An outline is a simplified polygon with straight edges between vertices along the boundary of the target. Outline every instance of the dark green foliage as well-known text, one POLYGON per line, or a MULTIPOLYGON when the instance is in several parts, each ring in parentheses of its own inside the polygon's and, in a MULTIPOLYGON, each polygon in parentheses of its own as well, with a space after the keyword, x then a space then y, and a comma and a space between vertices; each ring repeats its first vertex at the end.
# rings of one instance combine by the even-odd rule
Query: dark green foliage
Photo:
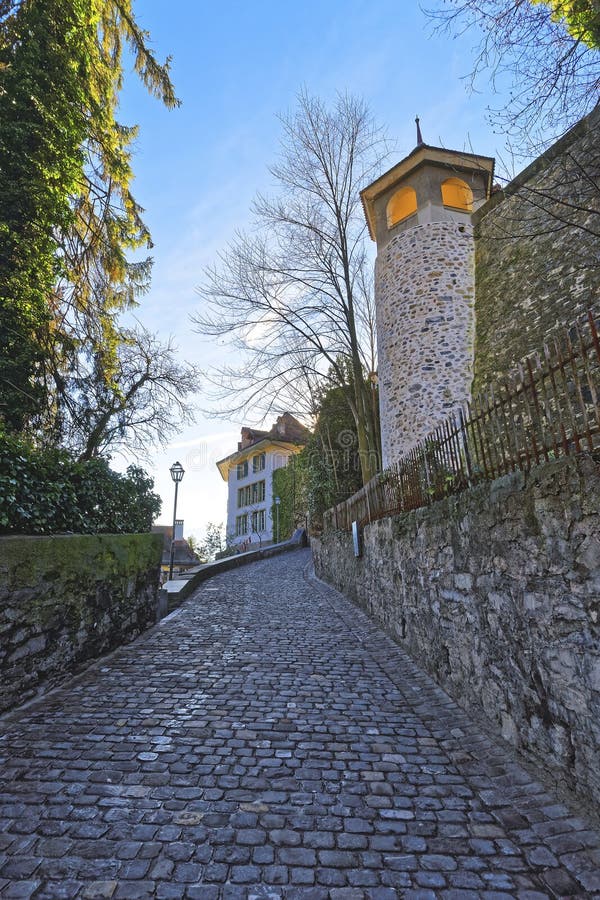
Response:
POLYGON ((160 511, 161 502, 159 496, 152 492, 153 482, 140 467, 130 466, 124 475, 111 470, 106 460, 100 459, 78 462, 63 450, 38 450, 21 439, 0 433, 0 534, 115 533, 132 533, 147 532, 160 511))
POLYGON ((279 530, 277 534, 277 506, 274 502, 270 512, 272 519, 274 540, 286 541, 290 538, 297 527, 306 527, 308 518, 309 506, 308 486, 310 475, 310 457, 304 449, 300 454, 292 456, 289 460, 287 466, 276 470, 273 474, 273 497, 280 497, 279 512, 279 530))
POLYGON ((127 46, 133 55, 135 71, 146 88, 170 107, 178 105, 169 76, 169 60, 160 65, 149 46, 149 36, 137 23, 131 0, 0 0, 0 420, 10 432, 32 434, 38 444, 66 446, 86 457, 101 455, 107 447, 143 430, 142 444, 173 429, 168 413, 180 393, 181 379, 194 373, 172 365, 173 347, 157 347, 162 365, 148 368, 146 349, 154 337, 125 330, 118 319, 149 287, 152 258, 129 260, 130 253, 151 245, 150 235, 141 217, 142 209, 131 194, 131 147, 138 129, 122 125, 116 118, 124 72, 123 52, 127 46), (135 429, 141 388, 152 378, 155 389, 144 392, 142 429, 135 429), (98 394, 105 402, 96 416, 98 394), (165 377, 165 363, 175 382, 165 377), (131 386, 130 374, 141 375, 131 386))
MULTIPOLYGON (((298 454, 291 457, 286 467, 275 471, 273 475, 273 496, 279 496, 279 536, 281 541, 290 538, 297 527, 307 526, 312 533, 321 531, 323 513, 360 490, 363 484, 357 428, 343 386, 329 388, 318 397, 318 413, 315 427, 304 449, 298 454)), ((365 387, 375 427, 379 427, 377 390, 367 381, 365 387)), ((274 502, 270 510, 275 540, 277 529, 277 510, 274 502)))
MULTIPOLYGON (((337 387, 327 391, 321 398, 319 412, 313 435, 303 453, 306 457, 307 475, 307 489, 311 531, 321 529, 323 512, 351 496, 361 488, 362 484, 358 437, 354 419, 350 413, 341 388, 337 387)), ((371 396, 375 421, 378 428, 377 397, 374 392, 371 396)), ((369 384, 368 391, 373 390, 369 384)))
POLYGON ((17 431, 44 406, 43 369, 44 348, 50 332, 51 299, 61 263, 56 253, 56 230, 68 228, 72 217, 70 202, 83 162, 81 146, 86 126, 84 114, 87 61, 85 47, 93 33, 88 2, 66 3, 61 0, 50 0, 44 3, 30 3, 0 21, 0 318, 0 413, 9 427, 17 431))

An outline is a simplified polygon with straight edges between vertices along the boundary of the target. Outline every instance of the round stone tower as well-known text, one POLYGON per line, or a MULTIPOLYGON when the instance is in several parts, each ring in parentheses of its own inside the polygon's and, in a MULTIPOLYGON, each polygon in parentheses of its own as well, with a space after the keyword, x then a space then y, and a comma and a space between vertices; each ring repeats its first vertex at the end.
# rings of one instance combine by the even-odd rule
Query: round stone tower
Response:
POLYGON ((408 156, 361 192, 370 234, 377 244, 375 296, 377 314, 379 389, 384 468, 399 459, 470 396, 473 362, 474 310, 474 242, 470 214, 490 196, 494 164, 491 158, 424 145, 417 119, 417 146, 408 156))

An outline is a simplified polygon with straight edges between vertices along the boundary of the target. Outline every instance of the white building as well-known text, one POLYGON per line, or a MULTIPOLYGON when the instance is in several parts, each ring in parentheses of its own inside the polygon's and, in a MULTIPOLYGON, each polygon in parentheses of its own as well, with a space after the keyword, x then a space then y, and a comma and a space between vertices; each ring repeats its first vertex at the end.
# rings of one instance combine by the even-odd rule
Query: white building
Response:
POLYGON ((301 451, 308 437, 308 430, 289 413, 283 413, 269 432, 243 427, 237 451, 218 462, 217 466, 223 479, 228 482, 227 536, 228 542, 245 549, 273 542, 275 538, 272 508, 274 503, 273 490, 273 474, 276 469, 286 466, 290 457, 301 451))

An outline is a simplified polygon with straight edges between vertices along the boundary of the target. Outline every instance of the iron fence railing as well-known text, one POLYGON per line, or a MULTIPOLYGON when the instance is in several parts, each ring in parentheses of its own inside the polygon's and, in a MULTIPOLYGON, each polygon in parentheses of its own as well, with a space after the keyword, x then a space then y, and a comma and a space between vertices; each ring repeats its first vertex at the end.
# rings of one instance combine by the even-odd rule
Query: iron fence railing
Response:
POLYGON ((518 469, 527 471, 532 465, 561 456, 600 449, 600 348, 598 316, 590 311, 585 319, 556 334, 541 352, 531 355, 507 377, 499 380, 486 392, 475 398, 433 431, 402 459, 367 483, 359 492, 326 512, 323 520, 324 528, 350 531, 353 520, 363 524, 384 517, 424 506, 486 480, 490 480, 518 469))

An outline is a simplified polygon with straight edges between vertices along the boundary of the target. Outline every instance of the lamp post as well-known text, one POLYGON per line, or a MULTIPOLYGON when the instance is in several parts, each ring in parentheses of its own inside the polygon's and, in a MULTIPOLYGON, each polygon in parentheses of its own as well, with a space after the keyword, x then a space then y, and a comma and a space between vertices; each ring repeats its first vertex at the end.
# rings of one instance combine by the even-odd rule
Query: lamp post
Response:
POLYGON ((173 515, 173 524, 171 548, 170 559, 169 580, 173 578, 174 555, 175 533, 178 490, 179 483, 182 481, 185 471, 178 461, 170 467, 171 478, 175 484, 174 510, 173 515))
POLYGON ((371 387, 372 413, 373 419, 372 421, 376 447, 378 452, 377 454, 379 458, 377 462, 379 467, 381 464, 381 451, 380 424, 378 410, 378 400, 377 396, 378 380, 378 373, 374 371, 369 373, 369 379, 371 387))
POLYGON ((280 530, 280 503, 281 501, 279 496, 274 497, 276 508, 276 543, 279 544, 280 530))

